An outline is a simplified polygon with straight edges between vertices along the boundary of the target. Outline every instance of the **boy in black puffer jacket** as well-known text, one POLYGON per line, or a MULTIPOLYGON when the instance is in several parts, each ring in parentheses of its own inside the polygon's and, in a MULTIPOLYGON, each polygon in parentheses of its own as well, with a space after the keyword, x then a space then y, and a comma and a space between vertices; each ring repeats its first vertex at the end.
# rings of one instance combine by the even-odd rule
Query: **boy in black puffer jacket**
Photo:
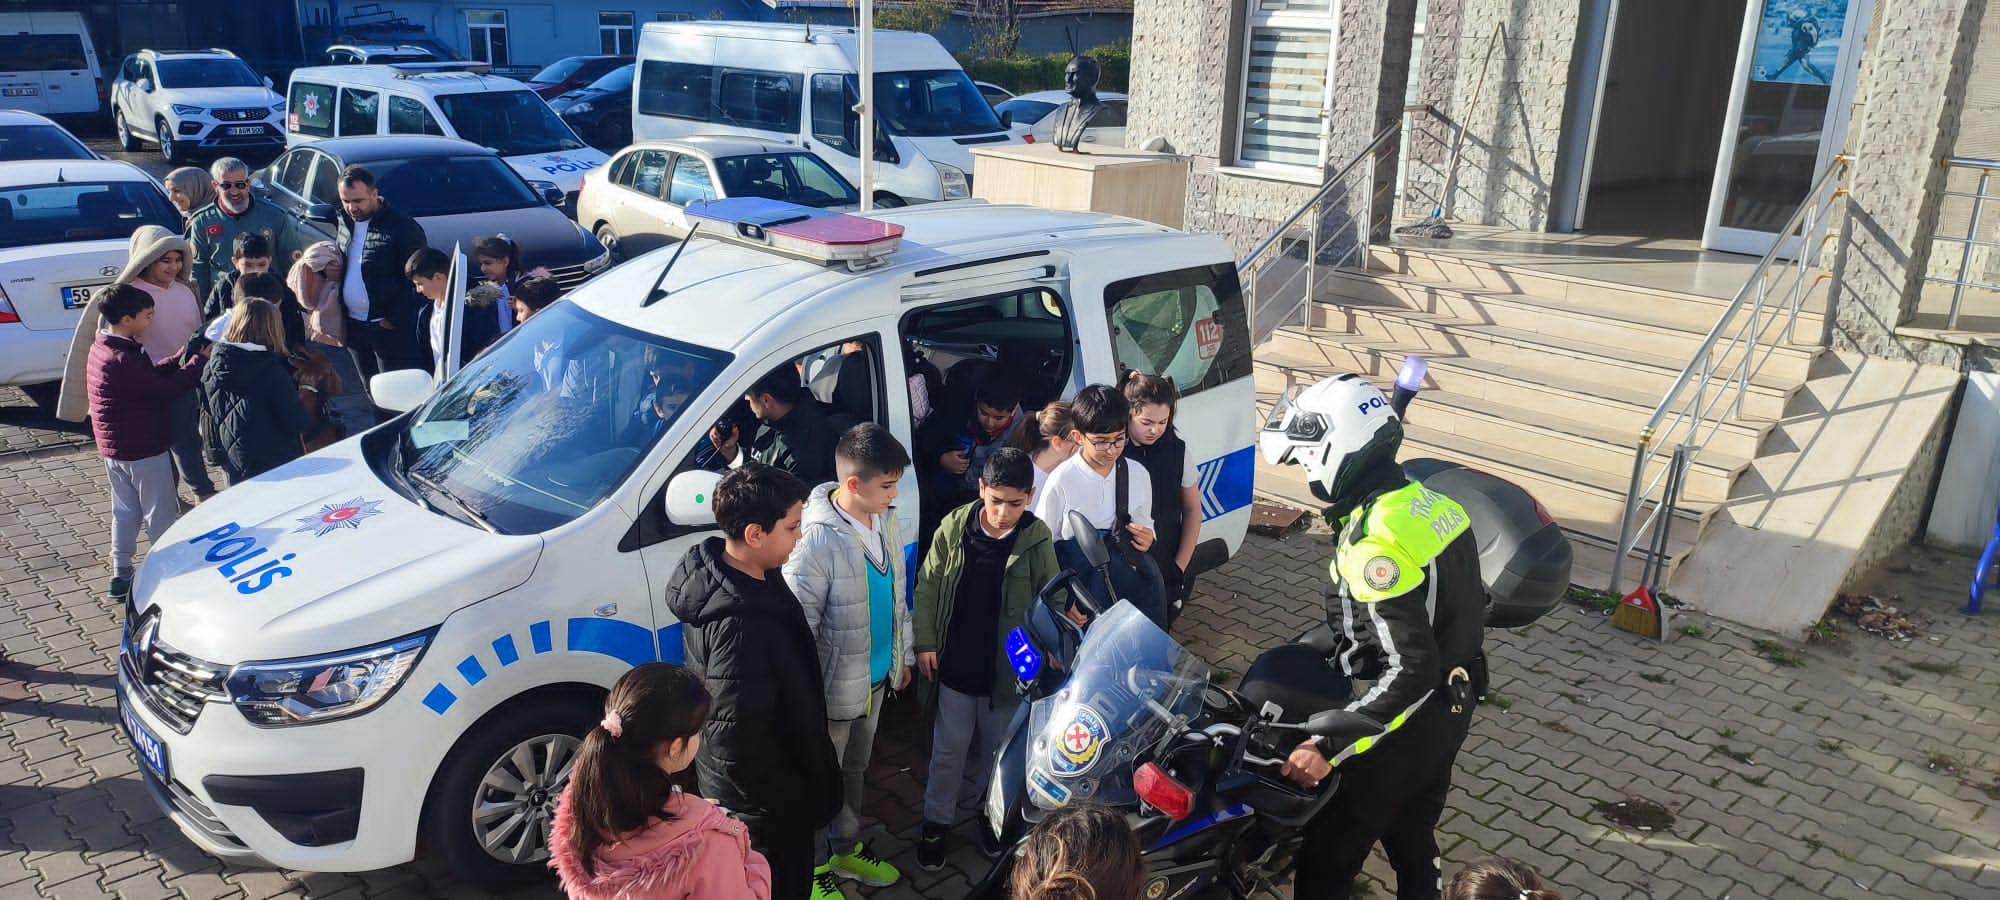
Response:
POLYGON ((261 298, 247 298, 234 307, 222 341, 217 342, 201 377, 205 401, 214 425, 214 436, 231 486, 302 456, 301 435, 314 425, 298 396, 291 368, 285 357, 283 328, 277 306, 261 298))
POLYGON ((784 470, 751 461, 725 475, 712 491, 711 506, 726 538, 710 538, 690 549, 669 581, 664 603, 682 625, 684 664, 702 678, 713 699, 696 762, 701 794, 727 808, 747 825, 752 845, 771 863, 773 900, 804 900, 811 895, 815 832, 832 820, 842 803, 841 772, 827 728, 827 711, 817 648, 800 605, 780 572, 798 539, 806 485, 784 470))

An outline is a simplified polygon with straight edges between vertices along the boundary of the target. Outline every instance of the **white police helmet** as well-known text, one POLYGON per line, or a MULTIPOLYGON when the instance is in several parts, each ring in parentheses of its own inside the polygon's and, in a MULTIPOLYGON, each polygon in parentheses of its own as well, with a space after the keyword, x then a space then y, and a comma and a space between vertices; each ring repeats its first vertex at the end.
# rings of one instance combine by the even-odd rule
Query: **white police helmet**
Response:
POLYGON ((1279 398, 1258 437, 1259 449, 1264 459, 1275 466, 1294 462, 1304 467, 1314 495, 1331 504, 1358 499, 1346 496, 1361 474, 1382 463, 1393 464, 1404 433, 1399 418, 1381 391, 1356 374, 1342 374, 1301 388, 1295 385, 1279 398))

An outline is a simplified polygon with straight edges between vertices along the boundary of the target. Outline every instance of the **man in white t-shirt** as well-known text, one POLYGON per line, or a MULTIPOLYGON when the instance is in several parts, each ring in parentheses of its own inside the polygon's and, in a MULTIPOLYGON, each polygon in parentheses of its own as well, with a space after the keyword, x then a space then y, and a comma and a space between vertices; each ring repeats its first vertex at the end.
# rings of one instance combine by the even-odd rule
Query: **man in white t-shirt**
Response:
POLYGON ((1045 486, 1035 494, 1034 514, 1053 530, 1058 558, 1065 568, 1085 574, 1085 587, 1103 609, 1121 599, 1129 601, 1164 630, 1168 627, 1163 583, 1157 565, 1147 554, 1154 540, 1151 479, 1143 466, 1121 460, 1128 434, 1129 406, 1120 392, 1105 385, 1092 385, 1080 391, 1070 404, 1074 426, 1070 436, 1079 446, 1079 452, 1053 469, 1045 486), (1110 583, 1108 589, 1079 551, 1067 516, 1070 511, 1080 512, 1103 537, 1111 550, 1110 583), (1126 483, 1124 510, 1120 510, 1117 487, 1121 469, 1126 483))
POLYGON ((381 372, 419 366, 423 362, 416 350, 416 321, 420 305, 404 267, 412 254, 429 245, 421 224, 387 204, 377 190, 374 176, 361 166, 349 166, 339 174, 338 189, 341 206, 337 224, 337 244, 346 261, 341 295, 346 311, 345 343, 364 381, 381 372))

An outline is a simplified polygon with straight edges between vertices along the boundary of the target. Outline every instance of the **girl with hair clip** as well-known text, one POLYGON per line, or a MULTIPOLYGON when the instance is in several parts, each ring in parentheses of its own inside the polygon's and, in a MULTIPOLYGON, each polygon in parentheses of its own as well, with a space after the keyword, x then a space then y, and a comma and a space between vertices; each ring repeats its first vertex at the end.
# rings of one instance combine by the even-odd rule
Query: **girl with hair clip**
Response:
POLYGON ((1015 900, 1138 900, 1146 877, 1138 842, 1122 814, 1111 807, 1089 802, 1075 802, 1047 812, 1024 843, 1012 875, 1010 896, 1015 900))
POLYGON ((511 300, 529 277, 547 277, 550 273, 545 269, 524 270, 519 245, 504 234, 477 238, 473 244, 473 259, 486 283, 497 286, 500 292, 496 315, 499 321, 499 334, 504 334, 516 324, 511 300))
POLYGON ((1192 581, 1186 574, 1199 539, 1202 514, 1198 467, 1173 425, 1179 395, 1171 378, 1128 370, 1119 385, 1131 410, 1127 457, 1144 465, 1151 479, 1156 537, 1150 551, 1161 571, 1167 594, 1170 622, 1179 612, 1191 592, 1192 581))
POLYGON ((1442 900, 1565 900, 1564 895, 1553 889, 1531 868, 1516 860, 1496 856, 1475 860, 1453 876, 1445 886, 1442 900))
POLYGON ((552 825, 551 862, 567 895, 578 900, 771 900, 770 868, 763 856, 749 847, 747 828, 712 802, 683 792, 673 780, 693 764, 711 704, 710 695, 692 671, 670 663, 647 663, 629 670, 611 688, 601 723, 586 734, 552 825))
POLYGON ((1039 492, 1055 467, 1075 454, 1079 446, 1068 437, 1074 425, 1068 401, 1057 400, 1044 406, 1034 414, 1034 426, 1017 429, 1010 440, 1010 445, 1029 454, 1034 466, 1034 489, 1039 492))

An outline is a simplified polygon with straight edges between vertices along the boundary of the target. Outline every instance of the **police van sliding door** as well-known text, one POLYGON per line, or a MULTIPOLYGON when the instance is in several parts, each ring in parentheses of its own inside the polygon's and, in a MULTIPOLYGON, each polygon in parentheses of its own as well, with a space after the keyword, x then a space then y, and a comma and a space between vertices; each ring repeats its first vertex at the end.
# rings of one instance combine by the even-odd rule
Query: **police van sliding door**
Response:
POLYGON ((1072 266, 1072 291, 1079 307, 1096 298, 1105 311, 1109 342, 1095 346, 1087 339, 1083 350, 1088 372, 1131 370, 1170 377, 1181 395, 1172 427, 1186 443, 1200 500, 1201 531, 1190 569, 1196 573, 1222 564, 1240 545, 1249 521, 1255 463, 1256 414, 1249 325, 1235 267, 1231 262, 1160 271, 1159 260, 1215 258, 1207 236, 1177 235, 1162 238, 1162 242, 1187 242, 1187 248, 1162 246, 1160 241, 1091 255, 1089 266, 1072 266))

